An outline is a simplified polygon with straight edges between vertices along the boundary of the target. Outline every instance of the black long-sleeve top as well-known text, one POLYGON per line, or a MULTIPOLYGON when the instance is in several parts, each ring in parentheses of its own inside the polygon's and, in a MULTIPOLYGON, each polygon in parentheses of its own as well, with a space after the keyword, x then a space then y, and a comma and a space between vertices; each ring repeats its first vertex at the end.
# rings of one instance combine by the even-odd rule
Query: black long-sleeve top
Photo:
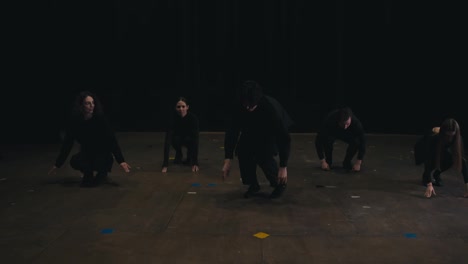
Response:
POLYGON ((357 139, 359 143, 357 157, 358 160, 363 160, 366 150, 366 138, 364 129, 362 124, 360 120, 354 115, 351 116, 351 122, 350 126, 346 129, 339 127, 337 120, 338 120, 338 110, 334 110, 327 115, 324 122, 318 132, 316 138, 317 142, 316 147, 317 154, 320 160, 325 159, 324 152, 324 147, 329 136, 335 137, 335 138, 346 141, 350 139, 357 139))
POLYGON ((175 135, 183 139, 189 139, 192 144, 192 148, 191 157, 188 157, 191 162, 191 165, 198 165, 199 134, 199 119, 194 113, 189 112, 183 117, 175 113, 174 113, 168 121, 166 126, 164 146, 164 154, 163 167, 168 167, 169 154, 172 140, 175 135))
POLYGON ((234 155, 234 151, 240 152, 239 148, 245 150, 257 156, 268 155, 275 155, 279 153, 279 162, 281 167, 287 167, 290 151, 290 147, 291 141, 288 128, 292 121, 282 107, 274 98, 267 96, 263 96, 259 102, 255 110, 251 112, 240 106, 234 106, 233 110, 229 115, 227 120, 224 143, 225 155, 225 159, 232 159, 234 155))
MULTIPOLYGON (((438 134, 433 134, 425 137, 424 148, 424 165, 423 180, 426 184, 430 182, 431 182, 431 173, 436 167, 437 146, 440 139, 440 135, 438 134)), ((453 143, 452 144, 448 144, 444 146, 443 147, 441 155, 446 154, 449 150, 450 148, 453 143)))
POLYGON ((121 150, 114 133, 107 119, 103 116, 94 115, 91 119, 85 120, 82 118, 73 118, 67 125, 65 132, 64 140, 58 156, 55 163, 55 167, 59 168, 63 165, 73 147, 75 141, 80 144, 80 151, 86 154, 93 155, 99 154, 112 153, 119 164, 125 161, 121 150))

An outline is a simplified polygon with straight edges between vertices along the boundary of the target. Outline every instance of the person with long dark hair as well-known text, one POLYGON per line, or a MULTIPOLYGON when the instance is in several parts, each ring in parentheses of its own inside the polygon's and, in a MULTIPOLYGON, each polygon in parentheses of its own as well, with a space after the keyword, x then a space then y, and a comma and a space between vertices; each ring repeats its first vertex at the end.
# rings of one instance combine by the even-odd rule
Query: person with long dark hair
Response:
POLYGON ((447 118, 442 122, 441 126, 433 129, 430 135, 425 135, 415 146, 415 155, 417 158, 417 163, 424 163, 424 169, 422 179, 422 183, 426 186, 425 197, 429 198, 433 195, 437 195, 433 186, 443 186, 443 182, 441 177, 441 173, 452 168, 456 171, 462 174, 464 180, 466 191, 463 197, 468 198, 468 176, 467 163, 464 154, 464 147, 459 124, 454 118, 447 118))
POLYGON ((172 146, 175 150, 174 164, 179 164, 183 163, 191 166, 194 173, 199 171, 198 157, 199 139, 199 121, 197 116, 193 113, 189 111, 189 106, 185 97, 179 97, 176 104, 174 113, 170 115, 169 120, 166 126, 164 145, 163 152, 164 158, 161 172, 166 173, 168 169, 170 148, 172 146), (182 149, 183 147, 187 149, 187 159, 183 161, 183 153, 182 149))
POLYGON ((72 115, 66 127, 63 143, 54 165, 49 172, 50 175, 58 168, 62 167, 70 153, 73 147, 75 140, 80 146, 79 152, 73 155, 70 160, 70 164, 73 169, 78 170, 83 174, 81 185, 83 187, 93 187, 105 182, 114 162, 114 158, 125 172, 129 172, 131 167, 125 160, 114 133, 110 125, 103 112, 102 106, 99 100, 95 94, 89 91, 83 91, 78 94, 75 99, 72 111, 72 115))
POLYGON ((231 161, 236 153, 238 158, 240 173, 243 184, 249 186, 244 195, 245 199, 260 191, 260 185, 258 181, 256 171, 259 165, 270 184, 274 189, 270 195, 270 198, 279 198, 285 190, 287 185, 287 168, 291 144, 291 138, 288 130, 292 122, 287 113, 277 100, 267 95, 263 94, 263 90, 259 83, 250 80, 245 82, 241 85, 239 96, 230 110, 233 110, 228 115, 226 127, 224 144, 225 156, 224 164, 222 170, 224 179, 229 175, 231 168, 231 161), (279 153, 279 167, 275 158, 279 153))

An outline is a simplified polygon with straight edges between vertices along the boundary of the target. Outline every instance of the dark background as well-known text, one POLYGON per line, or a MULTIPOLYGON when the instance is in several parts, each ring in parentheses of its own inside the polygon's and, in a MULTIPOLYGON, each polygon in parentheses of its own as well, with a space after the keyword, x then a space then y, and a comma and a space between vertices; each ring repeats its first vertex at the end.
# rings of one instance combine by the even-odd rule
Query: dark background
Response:
POLYGON ((207 0, 164 0, 66 1, 53 0, 39 3, 17 3, 5 9, 4 40, 4 78, 2 106, 2 142, 56 142, 74 96, 80 90, 91 90, 98 94, 116 131, 162 131, 162 119, 172 110, 178 96, 186 96, 190 101, 191 110, 200 117, 202 131, 223 131, 223 113, 241 80, 254 79, 260 82, 268 92, 282 103, 296 122, 292 132, 314 132, 325 113, 337 104, 345 104, 351 107, 363 123, 368 133, 418 134, 439 124, 446 117, 455 117, 468 131, 468 122, 465 107, 465 91, 467 87, 467 16, 460 1, 393 1, 389 0, 355 1, 267 0, 263 1, 207 0))

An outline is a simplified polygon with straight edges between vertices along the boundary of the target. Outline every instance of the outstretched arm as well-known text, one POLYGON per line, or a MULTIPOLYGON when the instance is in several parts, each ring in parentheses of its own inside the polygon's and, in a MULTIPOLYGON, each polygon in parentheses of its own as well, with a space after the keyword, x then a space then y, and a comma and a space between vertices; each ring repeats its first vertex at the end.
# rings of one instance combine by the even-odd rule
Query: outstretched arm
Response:
POLYGON ((426 161, 424 164, 423 180, 423 184, 426 184, 425 197, 429 198, 433 195, 436 195, 435 191, 433 187, 431 179, 431 175, 434 169, 430 161, 426 161))
POLYGON ((67 127, 62 145, 58 156, 53 167, 49 172, 49 174, 53 173, 53 172, 56 168, 60 168, 65 162, 73 147, 75 139, 75 132, 73 127, 69 124, 67 127))
POLYGON ((170 119, 166 120, 165 129, 165 133, 163 149, 163 156, 162 171, 163 173, 167 172, 169 163, 169 157, 170 149, 174 132, 174 117, 170 115, 170 119))
POLYGON ((223 181, 229 176, 231 168, 231 161, 234 156, 234 151, 236 147, 240 133, 240 130, 237 116, 234 115, 234 111, 228 114, 225 126, 226 126, 224 142, 224 161, 222 170, 223 172, 223 181))
POLYGON ((326 138, 323 134, 323 133, 319 131, 317 134, 315 141, 315 147, 317 155, 320 161, 320 165, 322 170, 330 170, 330 166, 327 162, 325 158, 324 152, 324 147, 326 138))
POLYGON ((198 162, 199 142, 199 132, 200 134, 199 127, 199 122, 198 118, 194 115, 192 113, 193 118, 191 121, 191 137, 193 140, 190 159, 192 164, 192 170, 198 171, 198 162))
POLYGON ((171 144, 173 131, 171 130, 166 130, 164 142, 163 151, 163 158, 162 171, 163 173, 167 172, 168 167, 169 163, 169 158, 170 146, 171 144))

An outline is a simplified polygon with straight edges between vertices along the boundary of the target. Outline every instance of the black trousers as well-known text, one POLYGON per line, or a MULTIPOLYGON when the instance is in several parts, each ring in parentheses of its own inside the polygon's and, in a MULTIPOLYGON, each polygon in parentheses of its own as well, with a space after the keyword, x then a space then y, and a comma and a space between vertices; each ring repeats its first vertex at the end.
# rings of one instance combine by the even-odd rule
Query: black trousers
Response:
POLYGON ((73 169, 81 171, 84 174, 84 178, 88 178, 93 176, 96 170, 97 174, 103 177, 107 176, 107 173, 111 171, 114 159, 111 153, 93 153, 79 152, 71 157, 70 164, 73 169))
POLYGON ((279 170, 277 162, 274 157, 274 155, 256 155, 247 151, 239 152, 238 154, 239 165, 242 182, 245 185, 258 185, 257 172, 257 166, 259 166, 263 172, 265 176, 270 183, 270 186, 274 187, 278 186, 278 172, 279 170))
POLYGON ((172 146, 175 150, 176 152, 175 159, 177 160, 181 160, 183 156, 182 150, 182 146, 187 148, 187 160, 190 162, 197 162, 196 159, 196 148, 195 144, 194 139, 190 137, 174 136, 173 135, 172 142, 172 146))
POLYGON ((327 136, 324 142, 325 161, 331 166, 333 163, 333 147, 334 143, 337 139, 342 141, 348 144, 345 157, 342 163, 348 165, 352 162, 351 161, 358 151, 358 148, 360 143, 358 139, 356 138, 337 138, 333 136, 327 136))

